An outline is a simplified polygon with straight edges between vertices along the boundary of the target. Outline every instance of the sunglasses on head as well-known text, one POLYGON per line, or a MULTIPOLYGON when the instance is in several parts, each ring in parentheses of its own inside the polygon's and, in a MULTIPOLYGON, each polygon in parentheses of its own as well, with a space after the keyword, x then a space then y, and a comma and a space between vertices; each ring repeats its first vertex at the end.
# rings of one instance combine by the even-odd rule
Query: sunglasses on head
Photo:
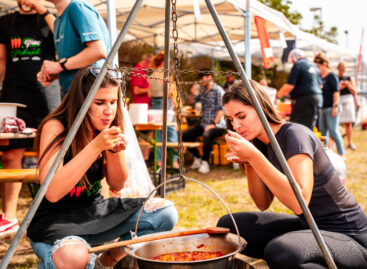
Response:
MULTIPOLYGON (((106 75, 107 76, 111 77, 112 79, 121 80, 122 78, 122 77, 121 73, 117 71, 112 69, 108 69, 106 75)), ((91 68, 90 66, 89 73, 91 74, 96 78, 97 78, 101 71, 101 68, 96 66, 92 66, 91 68)))

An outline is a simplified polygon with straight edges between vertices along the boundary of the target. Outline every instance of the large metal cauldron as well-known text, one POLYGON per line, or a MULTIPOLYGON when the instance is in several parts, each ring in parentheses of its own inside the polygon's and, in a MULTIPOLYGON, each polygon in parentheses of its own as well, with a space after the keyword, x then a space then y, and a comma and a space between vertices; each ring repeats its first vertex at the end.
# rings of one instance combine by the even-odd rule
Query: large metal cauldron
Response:
MULTIPOLYGON (((137 259, 138 261, 139 269, 188 269, 192 268, 209 269, 232 269, 234 264, 234 258, 235 254, 243 250, 246 244, 246 241, 240 237, 237 225, 228 207, 220 196, 213 190, 202 182, 189 178, 185 177, 185 179, 197 183, 212 192, 221 202, 227 210, 233 222, 237 235, 231 233, 214 235, 210 234, 199 234, 165 239, 153 241, 131 245, 124 248, 127 254, 137 259), (176 252, 185 252, 187 251, 199 251, 212 252, 221 251, 224 255, 217 258, 199 261, 175 262, 168 262, 152 260, 151 258, 164 254, 176 252)), ((155 191, 164 184, 181 179, 182 178, 174 178, 158 185, 148 196, 139 214, 136 225, 135 234, 137 234, 137 230, 140 217, 145 204, 155 191)))
POLYGON ((139 267, 139 269, 187 269, 191 268, 210 269, 232 269, 234 264, 234 258, 235 254, 243 250, 246 244, 245 240, 241 237, 239 243, 239 236, 229 233, 227 234, 212 235, 206 234, 199 234, 165 239, 142 243, 131 245, 124 248, 127 254, 137 259, 139 267), (185 251, 196 251, 213 252, 220 251, 225 255, 217 258, 199 261, 175 262, 168 262, 152 260, 150 259, 162 254, 177 252, 183 252, 185 251))

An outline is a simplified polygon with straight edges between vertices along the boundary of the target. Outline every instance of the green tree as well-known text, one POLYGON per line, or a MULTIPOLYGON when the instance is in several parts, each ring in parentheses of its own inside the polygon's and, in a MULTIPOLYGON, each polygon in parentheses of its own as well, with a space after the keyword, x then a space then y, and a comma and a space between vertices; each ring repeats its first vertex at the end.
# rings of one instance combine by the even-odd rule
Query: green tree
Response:
MULTIPOLYGON (((262 3, 270 7, 283 13, 286 18, 292 23, 296 25, 299 25, 303 17, 301 14, 295 11, 290 11, 290 6, 294 3, 290 0, 258 0, 262 3)), ((338 29, 334 26, 329 29, 325 29, 324 21, 323 23, 321 15, 314 15, 314 24, 311 29, 302 29, 303 31, 311 33, 332 43, 338 44, 336 38, 338 34, 338 29)))
POLYGON ((314 24, 311 29, 302 29, 303 31, 311 33, 315 35, 328 41, 329 42, 337 44, 338 43, 336 39, 338 34, 338 30, 337 27, 334 26, 329 29, 325 29, 324 23, 321 19, 321 15, 314 15, 313 21, 314 19, 314 24))
POLYGON ((290 11, 290 7, 292 3, 292 1, 290 0, 286 0, 283 4, 283 0, 260 0, 258 1, 274 9, 279 11, 292 23, 296 25, 300 24, 299 23, 302 19, 303 18, 301 14, 296 11, 290 11))

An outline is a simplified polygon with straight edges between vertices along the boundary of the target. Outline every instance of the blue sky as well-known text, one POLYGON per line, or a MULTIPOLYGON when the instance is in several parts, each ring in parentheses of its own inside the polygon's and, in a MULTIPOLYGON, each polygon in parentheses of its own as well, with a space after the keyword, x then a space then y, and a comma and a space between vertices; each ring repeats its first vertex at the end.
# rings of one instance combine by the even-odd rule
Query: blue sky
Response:
POLYGON ((307 29, 311 28, 314 14, 319 11, 312 12, 309 8, 321 8, 321 18, 328 30, 332 26, 336 26, 338 29, 338 37, 339 45, 346 46, 357 53, 359 50, 361 39, 362 28, 364 25, 364 34, 363 51, 364 59, 366 59, 367 45, 367 37, 366 33, 367 29, 367 0, 292 0, 291 10, 296 10, 303 15, 303 19, 301 22, 301 26, 307 29), (348 30, 348 39, 344 32, 348 30))

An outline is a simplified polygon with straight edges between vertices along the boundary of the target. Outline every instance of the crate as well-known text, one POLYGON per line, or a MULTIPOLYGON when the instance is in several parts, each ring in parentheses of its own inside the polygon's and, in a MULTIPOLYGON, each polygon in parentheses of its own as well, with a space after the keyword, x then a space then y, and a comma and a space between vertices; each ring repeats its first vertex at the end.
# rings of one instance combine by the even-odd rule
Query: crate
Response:
MULTIPOLYGON (((165 192, 166 194, 172 192, 177 191, 183 189, 185 189, 185 180, 183 179, 179 180, 178 180, 166 184, 166 188, 165 192)), ((161 174, 156 172, 157 173, 150 173, 151 177, 153 181, 154 186, 158 186, 161 182, 161 174)), ((166 175, 166 179, 168 180, 179 177, 179 172, 172 172, 169 168, 166 175)), ((163 187, 162 185, 157 191, 157 194, 161 194, 163 187)), ((172 170, 176 170, 174 169, 172 169, 172 170)))
POLYGON ((228 146, 225 141, 221 141, 220 144, 216 144, 213 146, 212 157, 212 164, 217 165, 226 165, 230 163, 231 163, 225 156, 229 151, 228 146))

